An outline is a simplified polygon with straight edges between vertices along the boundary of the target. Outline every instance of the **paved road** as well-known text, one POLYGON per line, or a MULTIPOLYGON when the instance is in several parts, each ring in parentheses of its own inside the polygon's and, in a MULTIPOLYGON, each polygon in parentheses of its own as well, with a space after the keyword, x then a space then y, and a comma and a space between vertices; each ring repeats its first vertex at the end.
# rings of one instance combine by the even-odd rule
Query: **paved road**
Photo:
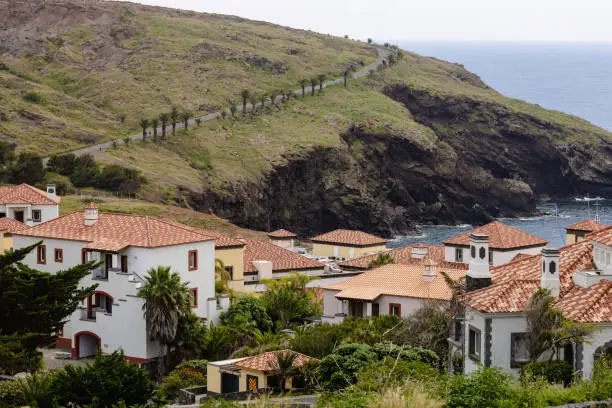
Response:
MULTIPOLYGON (((381 65, 383 60, 387 58, 392 53, 388 48, 373 45, 379 55, 376 61, 370 64, 353 74, 353 79, 364 77, 371 71, 375 70, 381 65)), ((92 154, 100 151, 104 151, 112 147, 114 142, 118 145, 124 143, 124 138, 109 141, 72 151, 77 156, 89 153, 92 154)), ((214 119, 221 115, 221 112, 214 112, 197 118, 204 122, 209 121, 214 119)), ((323 83, 323 88, 333 85, 342 84, 343 78, 333 80, 323 83)), ((142 140, 142 132, 129 136, 130 141, 142 140)), ((196 125, 196 117, 188 121, 189 125, 196 125)), ((293 92, 294 95, 301 95, 302 89, 298 89, 293 92)), ((176 129, 180 129, 184 127, 182 123, 177 123, 176 129)), ((166 126, 166 132, 171 132, 171 126, 166 126)), ((238 107, 238 112, 242 112, 242 104, 238 107)), ((44 165, 48 161, 48 157, 43 159, 44 165)), ((158 130, 158 136, 162 131, 161 126, 158 130)), ((247 106, 247 110, 253 106, 249 103, 247 106)), ((307 94, 311 88, 308 86, 306 90, 307 94)), ((269 105, 272 101, 267 101, 265 105, 269 105)), ((254 106, 261 106, 260 102, 254 106)), ((280 95, 276 100, 280 100, 280 95)), ((225 111, 229 114, 229 109, 225 111)))

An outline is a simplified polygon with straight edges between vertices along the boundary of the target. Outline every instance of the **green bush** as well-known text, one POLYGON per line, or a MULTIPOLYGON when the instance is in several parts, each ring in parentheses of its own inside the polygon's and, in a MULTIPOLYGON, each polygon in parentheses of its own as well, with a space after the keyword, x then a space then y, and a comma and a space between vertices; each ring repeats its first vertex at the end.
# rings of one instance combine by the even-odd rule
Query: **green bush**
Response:
POLYGON ((427 382, 438 379, 438 370, 420 361, 406 361, 389 357, 385 357, 380 361, 375 362, 361 369, 357 375, 358 380, 357 387, 364 390, 371 391, 378 391, 387 386, 400 386, 406 383, 407 380, 414 380, 420 382, 427 382))
POLYGON ((164 377, 160 385, 160 388, 171 401, 177 398, 179 390, 185 388, 196 386, 202 386, 206 385, 206 377, 200 372, 188 367, 174 369, 168 376, 164 377))
POLYGON ((372 349, 372 347, 366 344, 351 343, 341 345, 334 349, 332 353, 323 358, 320 363, 318 372, 319 378, 319 384, 325 389, 330 391, 343 389, 356 383, 357 379, 356 374, 363 368, 378 360, 376 353, 372 349))
POLYGON ((584 386, 588 395, 590 400, 603 400, 612 399, 612 358, 606 358, 595 362, 591 380, 585 383, 584 386))
POLYGON ((572 382, 573 374, 573 368, 570 363, 562 360, 555 361, 541 361, 529 363, 523 368, 522 375, 533 377, 542 377, 551 383, 568 385, 572 382))
POLYGON ((211 398, 213 399, 208 399, 202 402, 200 406, 202 408, 240 408, 244 406, 237 402, 224 399, 220 398, 211 398))
POLYGON ((55 397, 52 392, 52 385, 55 378, 55 372, 48 372, 46 373, 36 373, 21 379, 17 381, 22 397, 26 404, 35 407, 44 408, 57 406, 57 402, 55 397))
POLYGON ((11 336, 0 336, 0 374, 13 375, 22 372, 34 372, 43 367, 42 354, 33 346, 27 346, 28 341, 23 337, 16 335, 11 336))
POLYGON ((484 407, 494 408, 512 406, 507 403, 512 400, 512 379, 509 375, 502 373, 500 368, 481 367, 480 369, 468 375, 459 375, 451 377, 448 383, 447 408, 484 407))
POLYGON ((145 181, 139 170, 123 167, 115 164, 111 164, 104 167, 98 177, 97 185, 99 188, 121 192, 137 192, 145 181))
POLYGON ((184 361, 177 365, 175 369, 190 369, 204 375, 208 374, 207 373, 207 368, 208 360, 200 359, 193 360, 188 360, 184 361))
POLYGON ((327 393, 323 394, 320 399, 316 407, 335 408, 366 408, 370 407, 376 397, 376 394, 352 387, 341 392, 327 393))
POLYGON ((0 381, 0 407, 16 407, 26 405, 27 402, 23 399, 23 395, 20 388, 18 381, 0 381))
POLYGON ((244 344, 250 334, 256 329, 264 333, 270 331, 273 325, 272 321, 265 308, 261 299, 246 295, 239 297, 232 302, 227 312, 221 314, 220 319, 222 324, 228 328, 236 343, 244 344))
POLYGON ((440 359, 436 353, 430 350, 418 347, 413 347, 399 346, 395 344, 387 342, 375 344, 373 348, 380 359, 386 356, 396 358, 399 353, 399 358, 405 361, 418 361, 427 364, 432 367, 438 367, 440 359))
POLYGON ((72 152, 67 154, 63 154, 50 157, 47 163, 47 170, 53 172, 66 176, 71 175, 74 171, 77 165, 77 160, 76 156, 72 152))
POLYGON ((81 187, 96 186, 97 184, 100 171, 99 166, 91 154, 84 154, 75 159, 73 171, 70 175, 70 179, 75 187, 81 187))
POLYGON ((33 91, 28 91, 23 94, 23 98, 25 101, 37 104, 41 104, 45 102, 44 101, 43 97, 38 93, 33 91))

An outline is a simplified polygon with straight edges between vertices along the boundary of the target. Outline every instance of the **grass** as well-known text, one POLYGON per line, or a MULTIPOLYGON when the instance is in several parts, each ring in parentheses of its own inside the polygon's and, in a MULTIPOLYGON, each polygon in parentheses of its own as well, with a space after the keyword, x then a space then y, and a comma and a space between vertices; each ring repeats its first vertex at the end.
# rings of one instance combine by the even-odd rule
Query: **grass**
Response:
POLYGON ((87 198, 73 195, 62 196, 60 208, 60 215, 64 215, 76 211, 80 211, 85 205, 91 201, 95 201, 102 212, 114 212, 152 216, 182 223, 190 226, 216 230, 232 236, 239 234, 251 237, 262 237, 265 233, 241 228, 224 219, 211 215, 172 205, 153 203, 135 199, 116 198, 116 197, 87 198))

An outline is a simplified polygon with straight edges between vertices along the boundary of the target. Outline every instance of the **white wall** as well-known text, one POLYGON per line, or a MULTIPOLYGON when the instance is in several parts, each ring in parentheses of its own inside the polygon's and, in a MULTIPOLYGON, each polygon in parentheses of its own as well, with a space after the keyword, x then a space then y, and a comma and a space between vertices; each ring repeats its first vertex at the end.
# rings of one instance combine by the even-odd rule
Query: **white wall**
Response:
MULTIPOLYGON (((490 249, 493 259, 493 266, 497 266, 505 264, 511 261, 514 257, 520 253, 524 254, 533 255, 539 254, 544 247, 545 246, 538 246, 540 247, 525 248, 509 251, 501 251, 493 249, 490 249)), ((456 262, 455 257, 455 249, 460 248, 463 252, 463 263, 469 263, 470 257, 469 248, 447 245, 445 245, 445 260, 451 262, 456 262)))
POLYGON ((379 303, 379 315, 389 315, 389 305, 392 303, 401 304, 401 317, 407 317, 413 313, 416 310, 422 307, 424 303, 423 299, 404 297, 383 295, 378 298, 374 303, 379 303))
POLYGON ((592 373, 594 361, 593 360, 593 356, 597 348, 603 346, 612 340, 612 323, 605 324, 599 324, 598 326, 602 331, 596 331, 590 339, 588 343, 583 343, 583 374, 585 378, 590 377, 592 373))
POLYGON ((15 219, 15 211, 24 211, 24 222, 30 218, 31 218, 32 210, 41 210, 41 222, 32 223, 32 225, 37 225, 44 222, 57 218, 59 215, 59 205, 43 205, 21 204, 6 204, 4 205, 0 205, 0 212, 5 213, 6 217, 15 219))
POLYGON ((324 289, 323 313, 324 316, 331 317, 338 313, 342 313, 342 301, 336 298, 335 295, 340 291, 336 290, 324 289))

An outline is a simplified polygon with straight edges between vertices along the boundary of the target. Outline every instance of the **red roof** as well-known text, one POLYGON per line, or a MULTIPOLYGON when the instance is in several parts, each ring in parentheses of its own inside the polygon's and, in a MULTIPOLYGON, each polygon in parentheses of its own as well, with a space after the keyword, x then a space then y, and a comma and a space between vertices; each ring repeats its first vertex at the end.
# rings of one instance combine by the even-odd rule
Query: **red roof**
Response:
POLYGON ((94 202, 90 202, 83 208, 86 209, 98 209, 97 203, 96 205, 94 202))
POLYGON ((588 232, 595 232, 601 230, 609 226, 597 222, 593 220, 584 220, 566 227, 564 228, 567 230, 581 231, 588 232))
POLYGON ((23 230, 29 228, 28 226, 23 223, 11 218, 5 217, 0 219, 0 232, 5 232, 12 233, 23 230))
POLYGON ((241 247, 245 245, 245 243, 238 239, 234 238, 215 230, 206 229, 194 227, 192 227, 178 222, 168 221, 167 222, 192 231, 196 233, 203 234, 207 236, 213 237, 215 240, 215 248, 241 247))
POLYGON ((471 234, 484 234, 488 235, 489 247, 493 249, 512 249, 546 245, 548 241, 516 228, 504 224, 498 221, 493 222, 456 236, 447 239, 443 243, 447 245, 469 246, 471 242, 469 238, 471 234))
POLYGON ((366 246, 383 245, 387 243, 388 241, 377 236, 360 231, 342 229, 338 229, 333 231, 316 236, 311 239, 313 242, 337 244, 351 246, 361 247, 366 246))
POLYGON ((53 199, 48 198, 46 192, 24 183, 16 186, 0 186, 0 204, 22 204, 45 205, 56 205, 60 203, 60 196, 53 199))
POLYGON ((361 269, 368 269, 371 262, 375 260, 379 255, 385 253, 392 256, 395 264, 406 264, 421 263, 425 259, 431 259, 439 263, 444 263, 447 267, 451 264, 459 268, 467 269, 467 264, 445 262, 444 246, 436 245, 413 244, 404 247, 396 248, 375 254, 371 254, 341 262, 339 265, 346 268, 361 269), (413 248, 417 248, 426 249, 427 251, 425 258, 419 258, 413 257, 413 248))
POLYGON ((324 264, 266 241, 244 238, 243 240, 246 244, 244 255, 244 272, 257 272, 257 270, 253 265, 253 261, 268 261, 272 262, 273 271, 285 271, 319 269, 324 269, 324 264))
POLYGON ((267 236, 273 238, 293 238, 297 236, 297 235, 287 230, 283 229, 279 229, 268 233, 267 232, 267 236))
POLYGON ((612 281, 604 280, 588 288, 585 288, 576 286, 559 301, 555 306, 562 311, 566 318, 576 321, 596 323, 601 322, 612 322, 612 281))
POLYGON ((306 364, 312 358, 306 355, 289 350, 279 350, 277 351, 272 351, 263 353, 258 355, 243 359, 235 363, 234 365, 240 368, 259 371, 273 372, 277 370, 277 353, 285 354, 290 352, 295 353, 296 357, 292 365, 294 367, 300 367, 306 364))
POLYGON ((129 246, 142 247, 160 247, 207 241, 215 238, 196 231, 180 224, 150 217, 130 214, 100 213, 95 224, 89 226, 84 223, 84 212, 75 212, 15 233, 15 235, 62 239, 89 242, 87 248, 100 250, 117 251, 129 246))
POLYGON ((612 226, 608 226, 599 231, 588 234, 586 238, 600 243, 605 245, 612 246, 612 226))

